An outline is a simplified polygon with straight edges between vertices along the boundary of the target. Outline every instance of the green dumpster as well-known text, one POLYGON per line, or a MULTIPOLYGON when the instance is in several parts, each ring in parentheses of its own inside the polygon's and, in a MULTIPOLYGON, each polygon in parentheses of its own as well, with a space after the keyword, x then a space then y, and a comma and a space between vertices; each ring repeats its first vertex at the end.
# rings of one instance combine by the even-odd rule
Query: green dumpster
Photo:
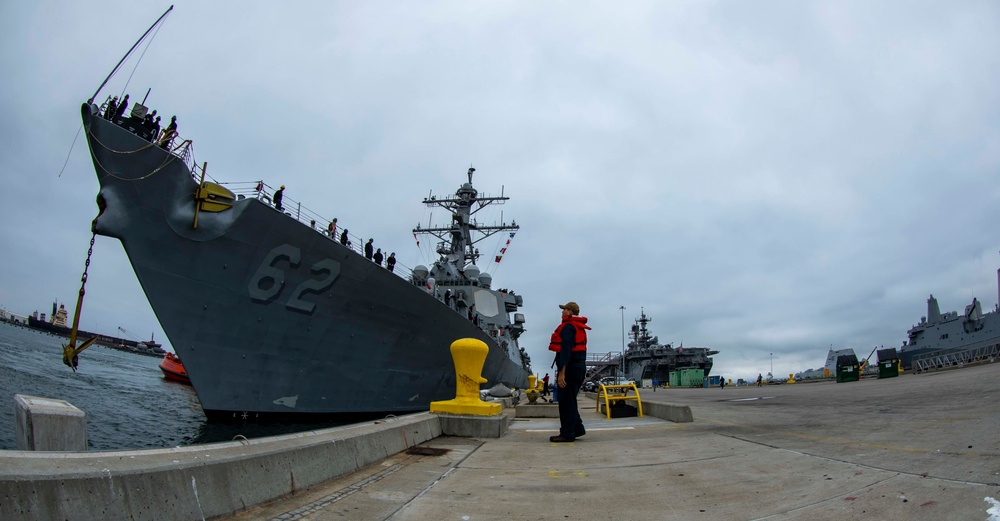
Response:
POLYGON ((879 363, 878 368, 878 379, 896 377, 900 374, 898 372, 899 362, 895 347, 891 349, 877 350, 879 363))
POLYGON ((860 367, 856 355, 841 355, 837 357, 836 370, 836 382, 838 383, 854 381, 858 381, 860 378, 860 367))

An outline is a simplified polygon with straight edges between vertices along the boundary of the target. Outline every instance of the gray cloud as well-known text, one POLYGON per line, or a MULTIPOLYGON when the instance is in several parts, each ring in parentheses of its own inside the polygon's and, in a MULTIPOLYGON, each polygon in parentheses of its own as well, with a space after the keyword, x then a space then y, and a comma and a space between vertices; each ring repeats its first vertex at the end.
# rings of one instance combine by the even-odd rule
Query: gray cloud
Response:
MULTIPOLYGON (((975 294, 990 310, 996 304, 1000 146, 998 90, 1000 18, 995 2, 631 3, 624 7, 600 4, 297 4, 180 2, 136 69, 132 61, 101 94, 146 95, 164 117, 177 113, 182 135, 194 139, 196 155, 219 180, 287 184, 287 196, 394 251, 406 266, 429 261, 416 248, 409 229, 429 216, 419 201, 429 192, 450 193, 474 164, 480 190, 512 196, 502 215, 523 225, 500 265, 491 267, 498 287, 513 288, 525 297, 528 332, 522 339, 541 373, 551 359, 544 350, 561 301, 577 300, 592 320, 592 351, 620 350, 623 313, 626 328, 644 307, 660 340, 717 348, 716 373, 745 378, 774 366, 776 375, 819 366, 829 348, 855 348, 862 357, 875 345, 899 345, 933 292, 945 309, 961 309, 975 294)), ((46 311, 53 298, 73 305, 86 253, 97 185, 82 139, 75 144, 64 175, 58 176, 80 123, 76 112, 125 50, 160 12, 128 1, 83 4, 17 3, 0 6, 4 106, 0 108, 0 159, 4 180, 0 305, 15 312, 46 311)), ((119 327, 164 338, 116 240, 98 237, 83 316, 84 327, 112 332, 119 327)))

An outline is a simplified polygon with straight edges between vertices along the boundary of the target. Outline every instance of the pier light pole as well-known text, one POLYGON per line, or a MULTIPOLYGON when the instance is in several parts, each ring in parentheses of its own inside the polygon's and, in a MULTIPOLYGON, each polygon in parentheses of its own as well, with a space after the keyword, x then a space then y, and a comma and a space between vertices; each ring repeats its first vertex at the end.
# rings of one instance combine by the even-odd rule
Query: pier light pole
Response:
POLYGON ((625 360, 624 356, 625 352, 625 341, 624 318, 624 314, 625 306, 620 305, 621 314, 622 334, 622 345, 621 376, 625 378, 625 360))
POLYGON ((770 353, 770 374, 773 378, 773 353, 774 352, 770 353))

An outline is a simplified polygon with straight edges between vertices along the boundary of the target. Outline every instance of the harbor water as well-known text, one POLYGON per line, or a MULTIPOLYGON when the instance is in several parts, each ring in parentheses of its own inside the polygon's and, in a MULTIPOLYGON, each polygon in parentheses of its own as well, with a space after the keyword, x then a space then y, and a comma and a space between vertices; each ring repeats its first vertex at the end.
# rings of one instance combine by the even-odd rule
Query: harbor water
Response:
POLYGON ((14 395, 19 394, 65 400, 86 413, 89 450, 98 451, 163 448, 230 440, 238 436, 249 438, 306 431, 336 425, 331 423, 266 425, 244 424, 208 424, 192 387, 165 379, 159 367, 160 358, 138 355, 95 345, 82 352, 77 373, 62 363, 61 347, 68 339, 0 321, 0 450, 15 450, 14 395))

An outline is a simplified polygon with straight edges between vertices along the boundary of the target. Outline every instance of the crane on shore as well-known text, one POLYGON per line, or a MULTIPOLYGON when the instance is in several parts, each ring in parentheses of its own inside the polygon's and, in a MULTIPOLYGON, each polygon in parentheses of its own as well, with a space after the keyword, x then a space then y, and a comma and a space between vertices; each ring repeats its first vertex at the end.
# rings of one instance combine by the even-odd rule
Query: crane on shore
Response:
POLYGON ((151 333, 151 341, 145 341, 141 339, 141 338, 129 331, 119 326, 118 329, 121 332, 127 335, 137 342, 143 344, 147 344, 155 343, 154 334, 151 333))

